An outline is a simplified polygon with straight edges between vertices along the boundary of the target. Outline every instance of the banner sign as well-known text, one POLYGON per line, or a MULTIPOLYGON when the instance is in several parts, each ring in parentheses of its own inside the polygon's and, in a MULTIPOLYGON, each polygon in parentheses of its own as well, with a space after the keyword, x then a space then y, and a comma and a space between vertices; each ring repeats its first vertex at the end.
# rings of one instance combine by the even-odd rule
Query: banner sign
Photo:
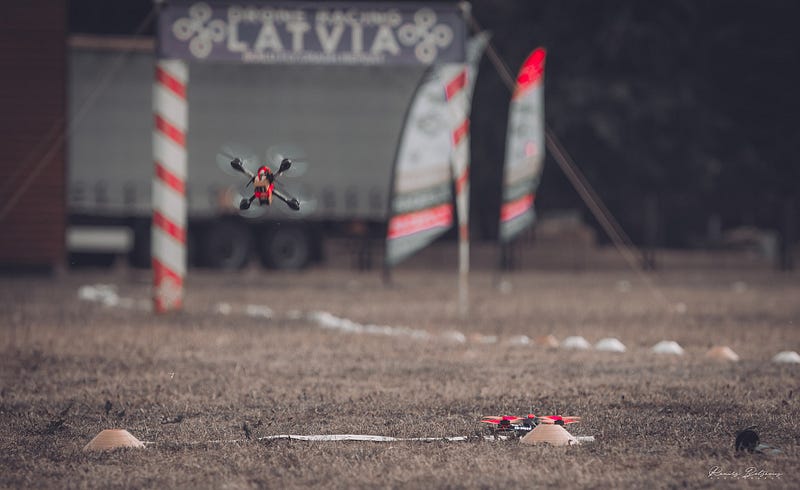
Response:
POLYGON ((427 64, 446 62, 461 62, 465 61, 466 25, 458 4, 432 4, 365 2, 205 2, 171 1, 162 8, 159 18, 159 53, 160 57, 201 61, 220 61, 254 63, 375 65, 390 64, 427 64))
POLYGON ((544 158, 544 74, 546 51, 542 48, 537 48, 529 55, 518 74, 516 87, 510 103, 503 185, 503 201, 500 215, 499 238, 502 243, 507 243, 535 222, 534 201, 542 170, 544 158))
POLYGON ((430 69, 418 87, 407 115, 395 164, 389 225, 386 240, 386 265, 393 266, 427 245, 452 227, 453 217, 451 174, 449 165, 450 139, 446 102, 443 91, 440 65, 430 69))
MULTIPOLYGON (((454 220, 453 197, 454 171, 463 176, 466 171, 468 154, 463 155, 462 164, 457 170, 451 162, 455 158, 452 104, 449 96, 454 85, 450 83, 455 72, 465 74, 458 85, 463 94, 458 111, 462 119, 468 117, 472 92, 480 58, 488 41, 488 34, 482 33, 469 40, 467 48, 469 55, 467 64, 439 64, 429 69, 416 91, 407 115, 395 163, 389 224, 387 233, 385 262, 389 266, 393 266, 425 247, 452 227, 454 220)), ((468 132, 465 128, 458 138, 468 140, 468 132)), ((462 151, 468 151, 467 145, 462 143, 462 151)), ((462 202, 468 194, 461 192, 462 202)), ((456 190, 464 187, 456 183, 456 190)))

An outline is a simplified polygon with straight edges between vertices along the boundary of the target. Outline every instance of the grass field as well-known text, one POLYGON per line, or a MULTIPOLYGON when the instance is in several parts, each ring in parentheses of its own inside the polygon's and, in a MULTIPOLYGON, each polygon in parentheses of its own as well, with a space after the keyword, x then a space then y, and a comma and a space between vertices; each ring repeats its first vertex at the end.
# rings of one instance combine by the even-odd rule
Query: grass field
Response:
POLYGON ((550 486, 610 488, 733 487, 800 487, 800 365, 775 364, 770 359, 779 351, 800 349, 800 277, 760 268, 684 268, 649 275, 663 302, 634 274, 618 268, 559 271, 528 270, 500 277, 482 269, 471 274, 470 316, 462 320, 457 313, 454 271, 412 267, 396 273, 393 287, 384 287, 377 273, 361 274, 344 269, 312 269, 299 274, 249 271, 237 275, 193 271, 188 280, 186 309, 181 313, 157 317, 139 307, 150 295, 150 273, 126 270, 72 272, 56 279, 0 277, 0 374, 0 488, 127 487, 174 488, 398 487, 402 488, 481 487, 501 488, 550 486), (478 420, 488 414, 524 414, 531 412, 582 415, 582 423, 568 427, 576 435, 595 435, 595 441, 567 448, 521 446, 517 441, 489 441, 476 437, 460 442, 317 442, 258 439, 275 434, 366 434, 405 437, 479 436, 485 433, 478 420), (627 347, 625 354, 566 350, 513 344, 520 335, 582 335, 591 342, 617 336, 627 347), (124 428, 149 445, 146 449, 85 454, 81 448, 103 428, 124 428), (782 449, 780 455, 735 454, 734 433, 755 424, 763 442, 782 449), (111 306, 78 298, 81 285, 116 284, 116 299, 111 306), (739 363, 719 363, 703 357, 714 344, 728 345, 742 357, 739 363), (686 351, 684 356, 656 355, 649 348, 663 339, 678 341, 686 351), (311 313, 324 311, 342 320, 343 328, 326 328, 311 313))

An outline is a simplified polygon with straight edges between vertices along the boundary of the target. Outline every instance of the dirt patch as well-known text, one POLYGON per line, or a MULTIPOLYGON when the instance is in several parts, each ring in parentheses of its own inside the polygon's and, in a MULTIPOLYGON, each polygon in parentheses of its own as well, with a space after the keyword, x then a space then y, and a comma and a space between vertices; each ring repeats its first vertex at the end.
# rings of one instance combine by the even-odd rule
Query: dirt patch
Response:
POLYGON ((119 297, 147 300, 150 274, 128 271, 71 273, 57 280, 0 278, 1 307, 0 487, 159 487, 163 488, 354 487, 646 487, 708 486, 745 479, 757 487, 798 487, 800 368, 770 362, 777 351, 800 349, 800 282, 796 275, 754 269, 658 273, 651 278, 668 303, 661 302, 635 275, 615 270, 570 273, 533 271, 501 277, 490 271, 478 271, 471 276, 470 316, 462 320, 457 316, 455 272, 412 269, 396 272, 392 288, 383 286, 378 275, 316 268, 297 275, 271 272, 236 274, 194 272, 189 276, 186 312, 158 317, 135 307, 111 307, 77 298, 82 284, 114 283, 119 297), (596 436, 596 442, 569 448, 526 447, 512 441, 422 442, 339 442, 259 441, 259 437, 277 434, 370 434, 403 437, 439 437, 484 434, 478 422, 483 415, 527 412, 581 415, 584 422, 569 428, 575 434, 596 436), (551 334, 559 338, 580 334, 593 343, 604 337, 618 337, 628 348, 627 353, 574 352, 511 344, 514 337, 551 334), (80 449, 103 428, 123 427, 150 445, 145 449, 86 455, 80 449), (321 326, 309 313, 325 312, 358 325, 401 327, 430 334, 349 333, 321 326), (733 449, 736 430, 756 424, 763 441, 782 449, 782 454, 738 456, 733 449), (738 364, 722 364, 705 360, 702 353, 717 343, 728 345, 743 358, 738 364), (653 355, 648 349, 663 338, 679 342, 687 352, 683 357, 653 355), (248 315, 246 305, 269 306, 273 318, 248 315), (748 467, 763 472, 744 476, 748 467))

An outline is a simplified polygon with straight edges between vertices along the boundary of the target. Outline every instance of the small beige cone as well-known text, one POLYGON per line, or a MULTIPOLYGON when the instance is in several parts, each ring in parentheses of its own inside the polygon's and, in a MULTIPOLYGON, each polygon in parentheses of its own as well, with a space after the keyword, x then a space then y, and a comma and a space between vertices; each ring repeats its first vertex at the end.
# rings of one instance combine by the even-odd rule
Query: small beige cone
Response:
POLYGON ((89 442, 83 449, 83 451, 98 451, 111 450, 119 448, 145 448, 144 444, 126 430, 122 429, 107 429, 102 431, 89 442))
POLYGON ((615 338, 605 338, 595 343, 595 350, 603 352, 607 352, 622 353, 626 352, 626 346, 619 340, 615 338))
POLYGON ((578 350, 587 350, 591 348, 591 344, 582 336, 569 336, 562 341, 561 347, 565 349, 578 350))
POLYGON ((551 348, 558 348, 559 344, 558 340, 551 334, 537 337, 534 341, 535 345, 551 348))
POLYGON ((531 445, 544 444, 549 444, 555 446, 566 446, 578 444, 577 439, 568 432, 563 426, 556 424, 545 424, 543 423, 538 425, 519 441, 523 444, 531 445))
POLYGON ((705 355, 706 357, 717 361, 736 362, 740 360, 740 358, 733 350, 726 346, 713 346, 705 355))
POLYGON ((654 345, 651 350, 655 353, 660 354, 679 355, 683 355, 685 352, 683 348, 675 341, 671 341, 663 340, 654 345))
POLYGON ((800 354, 794 351, 782 351, 775 355, 772 360, 777 363, 788 363, 795 364, 800 363, 800 354))

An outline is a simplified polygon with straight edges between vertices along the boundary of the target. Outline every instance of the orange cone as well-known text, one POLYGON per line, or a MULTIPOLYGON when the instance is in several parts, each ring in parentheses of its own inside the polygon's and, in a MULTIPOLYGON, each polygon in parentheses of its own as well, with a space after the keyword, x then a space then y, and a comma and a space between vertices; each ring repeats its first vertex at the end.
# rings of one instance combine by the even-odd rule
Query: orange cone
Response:
POLYGON ((705 354, 707 358, 719 361, 734 362, 739 361, 739 357, 733 350, 726 346, 714 346, 705 354))
POLYGON ((563 426, 556 424, 545 424, 543 423, 538 425, 519 441, 523 444, 531 445, 544 444, 549 444, 555 446, 566 446, 578 444, 577 439, 568 432, 563 426))
POLYGON ((559 344, 558 340, 551 334, 545 335, 537 337, 534 342, 537 345, 550 348, 558 348, 559 344))
POLYGON ((145 448, 144 444, 126 430, 122 429, 107 429, 102 431, 89 442, 83 449, 83 451, 98 451, 111 450, 121 448, 145 448))

